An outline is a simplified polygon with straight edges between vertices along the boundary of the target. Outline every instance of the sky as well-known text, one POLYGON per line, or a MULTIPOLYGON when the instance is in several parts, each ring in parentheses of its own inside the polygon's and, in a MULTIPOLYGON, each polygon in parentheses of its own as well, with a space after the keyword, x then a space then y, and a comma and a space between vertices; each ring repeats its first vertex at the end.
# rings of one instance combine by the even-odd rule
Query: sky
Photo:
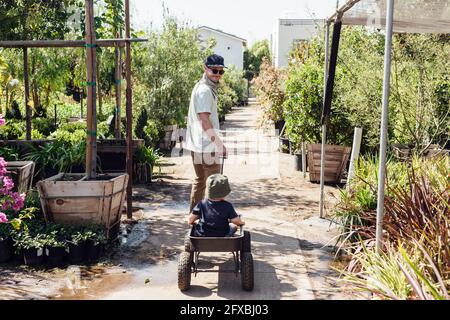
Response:
MULTIPOLYGON (((163 3, 170 13, 183 21, 188 20, 193 27, 204 25, 230 33, 247 40, 250 46, 256 41, 268 39, 274 28, 277 18, 325 18, 331 15, 336 9, 337 0, 225 0, 221 1, 213 0, 131 0, 131 20, 134 28, 147 30, 161 26, 163 18, 163 3)), ((344 0, 340 0, 340 4, 344 4, 344 0)))

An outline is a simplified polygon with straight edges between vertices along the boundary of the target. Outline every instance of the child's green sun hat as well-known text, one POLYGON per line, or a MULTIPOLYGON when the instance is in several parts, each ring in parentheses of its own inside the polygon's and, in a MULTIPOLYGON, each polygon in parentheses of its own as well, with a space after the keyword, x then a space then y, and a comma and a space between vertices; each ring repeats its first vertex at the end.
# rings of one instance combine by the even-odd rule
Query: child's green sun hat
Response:
POLYGON ((228 179, 227 177, 221 174, 215 174, 208 177, 206 183, 206 197, 210 199, 220 199, 225 197, 230 194, 231 190, 228 179))

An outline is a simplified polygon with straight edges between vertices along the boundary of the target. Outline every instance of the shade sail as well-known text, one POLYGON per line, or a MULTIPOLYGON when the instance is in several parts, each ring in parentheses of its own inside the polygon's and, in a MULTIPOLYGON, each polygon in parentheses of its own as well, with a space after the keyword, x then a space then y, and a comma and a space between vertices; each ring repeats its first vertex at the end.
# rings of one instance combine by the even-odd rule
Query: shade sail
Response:
MULTIPOLYGON (((394 0, 394 10, 393 31, 397 33, 450 33, 450 0, 394 0)), ((348 0, 338 11, 345 12, 342 18, 343 24, 350 25, 362 25, 378 29, 385 29, 386 21, 387 0, 348 0)), ((333 19, 336 14, 329 18, 333 19)))

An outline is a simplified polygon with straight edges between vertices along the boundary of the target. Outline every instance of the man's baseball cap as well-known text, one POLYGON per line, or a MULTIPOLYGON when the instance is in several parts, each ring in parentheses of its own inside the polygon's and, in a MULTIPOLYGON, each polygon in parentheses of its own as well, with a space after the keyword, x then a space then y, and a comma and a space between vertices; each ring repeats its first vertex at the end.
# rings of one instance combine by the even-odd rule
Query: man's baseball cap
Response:
POLYGON ((214 55, 211 55, 206 58, 205 65, 208 67, 221 67, 226 68, 224 64, 224 58, 221 56, 216 54, 212 54, 214 55))

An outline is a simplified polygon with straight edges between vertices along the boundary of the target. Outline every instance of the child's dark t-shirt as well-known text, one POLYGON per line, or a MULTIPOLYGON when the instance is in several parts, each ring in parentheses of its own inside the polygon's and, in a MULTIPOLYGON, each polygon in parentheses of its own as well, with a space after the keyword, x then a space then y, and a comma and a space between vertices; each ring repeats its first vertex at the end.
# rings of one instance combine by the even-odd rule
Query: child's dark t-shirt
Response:
POLYGON ((193 210, 193 214, 199 216, 199 222, 196 226, 196 230, 199 236, 212 237, 225 237, 229 232, 229 219, 233 219, 238 216, 231 203, 223 200, 216 202, 205 199, 196 205, 193 210))

